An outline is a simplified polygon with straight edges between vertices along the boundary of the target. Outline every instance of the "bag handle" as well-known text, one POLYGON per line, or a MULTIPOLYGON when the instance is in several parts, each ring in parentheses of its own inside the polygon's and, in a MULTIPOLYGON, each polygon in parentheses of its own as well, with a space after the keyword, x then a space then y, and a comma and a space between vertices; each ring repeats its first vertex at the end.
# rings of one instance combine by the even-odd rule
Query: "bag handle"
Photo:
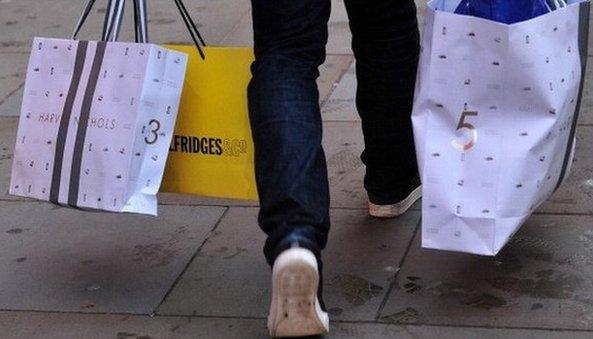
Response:
MULTIPOLYGON (((103 26, 102 41, 116 41, 119 35, 125 7, 125 0, 108 0, 108 5, 103 26)), ((175 4, 181 15, 185 25, 188 30, 201 58, 205 60, 205 54, 202 48, 206 44, 197 27, 182 0, 174 0, 175 4)), ((135 38, 136 42, 143 43, 148 42, 147 19, 146 0, 134 0, 135 38)), ((87 19, 96 1, 97 0, 87 0, 82 13, 78 21, 71 38, 76 41, 77 36, 87 19)))
POLYGON ((205 54, 200 46, 200 42, 204 47, 207 47, 195 23, 191 17, 184 4, 182 0, 174 0, 177 7, 181 15, 194 43, 198 50, 198 52, 203 60, 205 59, 205 54))
MULTIPOLYGON (((108 4, 105 16, 101 40, 104 41, 116 41, 118 38, 122 23, 126 0, 108 0, 108 4)), ((88 0, 79 19, 75 29, 72 35, 72 39, 76 41, 77 36, 87 19, 96 1, 97 0, 88 0)), ((146 26, 146 22, 144 22, 144 27, 146 26)), ((136 4, 138 0, 134 0, 136 4)), ((137 9, 135 5, 135 13, 137 9)), ((136 42, 139 42, 137 37, 136 42)))
MULTIPOLYGON (((184 4, 182 0, 174 0, 174 1, 179 12, 202 59, 205 59, 205 55, 201 46, 206 46, 206 45, 195 23, 184 4)), ((136 42, 141 42, 143 43, 148 42, 147 21, 146 0, 134 0, 134 8, 135 28, 136 42)))
POLYGON ((547 2, 551 10, 553 11, 567 6, 567 2, 564 0, 548 0, 547 2))
POLYGON ((111 16, 110 24, 107 30, 107 36, 103 37, 103 41, 117 41, 121 28, 125 7, 126 0, 114 0, 113 7, 112 18, 111 16))
POLYGON ((111 25, 111 23, 114 13, 114 0, 108 0, 108 4, 104 20, 104 21, 101 38, 104 42, 107 38, 108 34, 108 30, 111 25))
MULTIPOLYGON (((95 0, 88 0, 78 21, 73 33, 71 37, 72 40, 76 40, 76 38, 81 29, 85 22, 95 2, 95 0)), ((109 0, 109 4, 111 5, 111 0, 109 0)), ((105 30, 102 34, 105 35, 105 30)), ((107 21, 107 14, 106 16, 106 23, 107 21)), ((105 29, 106 25, 104 25, 104 29, 105 29)), ((108 12, 109 14, 109 10, 108 8, 108 12)))
POLYGON ((134 4, 134 10, 135 32, 135 38, 136 42, 144 43, 149 41, 148 40, 147 21, 146 0, 133 0, 134 4))

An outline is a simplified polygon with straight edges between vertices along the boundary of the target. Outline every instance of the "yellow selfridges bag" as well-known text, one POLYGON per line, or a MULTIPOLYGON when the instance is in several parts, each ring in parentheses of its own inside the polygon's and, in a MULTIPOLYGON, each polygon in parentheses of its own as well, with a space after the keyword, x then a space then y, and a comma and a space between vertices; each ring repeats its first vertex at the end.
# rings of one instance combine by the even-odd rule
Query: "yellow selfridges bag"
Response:
POLYGON ((254 171, 254 149, 248 116, 247 99, 247 86, 251 77, 250 66, 254 58, 252 48, 240 48, 208 47, 204 49, 206 56, 205 60, 201 59, 195 46, 166 46, 168 48, 187 53, 189 58, 182 97, 174 134, 171 142, 168 159, 161 190, 165 192, 192 194, 211 197, 256 200, 257 196, 254 171))

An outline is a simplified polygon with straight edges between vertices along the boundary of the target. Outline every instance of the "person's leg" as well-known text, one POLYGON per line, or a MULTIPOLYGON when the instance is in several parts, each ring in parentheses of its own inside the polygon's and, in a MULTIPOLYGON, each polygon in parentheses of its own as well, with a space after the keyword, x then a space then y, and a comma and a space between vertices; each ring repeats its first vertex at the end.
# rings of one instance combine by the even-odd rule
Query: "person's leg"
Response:
POLYGON ((412 105, 419 51, 419 34, 416 13, 416 7, 413 0, 390 1, 386 0, 345 0, 353 36, 352 45, 356 60, 356 71, 358 83, 356 100, 357 108, 361 117, 365 143, 365 149, 361 157, 367 168, 364 184, 369 196, 370 203, 381 205, 395 204, 407 198, 419 185, 418 175, 411 120, 412 105))
POLYGON ((295 297, 295 292, 313 290, 315 300, 320 278, 320 252, 326 245, 329 228, 329 191, 325 156, 321 145, 322 127, 316 79, 319 75, 318 66, 324 62, 327 37, 327 23, 330 13, 330 0, 252 0, 255 46, 255 61, 252 66, 253 77, 248 88, 249 113, 255 148, 256 179, 260 201, 259 225, 268 236, 264 250, 268 263, 273 266, 273 295, 269 321, 270 333, 275 336, 319 334, 327 324, 327 314, 314 308, 320 306, 318 301, 295 297), (305 307, 308 302, 310 307, 304 311, 297 307, 305 307), (311 313, 319 314, 318 318, 310 317, 311 313))
POLYGON ((252 0, 255 38, 255 61, 252 66, 253 77, 248 88, 249 112, 255 147, 256 178, 261 207, 259 217, 259 224, 268 237, 265 248, 266 258, 271 265, 278 253, 293 242, 298 242, 316 252, 325 247, 329 225, 329 192, 325 156, 321 145, 322 127, 317 86, 318 68, 325 60, 325 45, 327 41, 327 24, 330 8, 329 0, 252 0))

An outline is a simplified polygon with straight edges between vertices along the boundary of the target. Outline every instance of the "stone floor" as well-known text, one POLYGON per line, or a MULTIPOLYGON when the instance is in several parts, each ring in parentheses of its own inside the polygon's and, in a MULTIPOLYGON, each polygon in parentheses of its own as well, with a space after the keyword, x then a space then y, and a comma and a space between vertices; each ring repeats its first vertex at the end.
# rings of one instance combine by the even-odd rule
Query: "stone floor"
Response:
MULTIPOLYGON (((6 195, 29 46, 32 36, 68 37, 80 11, 79 0, 0 0, 0 333, 2 338, 229 338, 265 337, 270 273, 261 252, 264 237, 256 225, 257 204, 253 203, 160 194, 159 218, 85 213, 6 195)), ((419 240, 419 207, 397 220, 377 221, 366 216, 362 176, 364 169, 358 157, 362 147, 362 134, 353 101, 356 83, 347 19, 342 0, 334 0, 329 29, 328 60, 321 68, 320 89, 332 198, 332 230, 326 255, 326 297, 333 322, 330 337, 347 338, 369 337, 436 338, 589 338, 593 337, 593 114, 593 66, 588 70, 582 120, 578 130, 579 143, 573 173, 568 183, 533 216, 498 257, 489 258, 420 249, 419 240)), ((187 0, 188 4, 210 45, 251 46, 250 4, 248 0, 187 0)), ((158 43, 189 41, 171 0, 149 1, 151 40, 158 43)), ((81 37, 95 39, 100 29, 104 1, 100 0, 81 37)), ((131 39, 130 25, 124 25, 123 40, 131 39)))

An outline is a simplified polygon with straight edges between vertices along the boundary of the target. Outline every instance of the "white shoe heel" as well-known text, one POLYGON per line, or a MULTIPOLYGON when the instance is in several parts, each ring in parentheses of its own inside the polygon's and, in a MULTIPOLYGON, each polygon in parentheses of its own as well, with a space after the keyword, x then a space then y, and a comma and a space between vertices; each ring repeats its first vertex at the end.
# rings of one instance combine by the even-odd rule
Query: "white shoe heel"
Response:
POLYGON ((317 335, 327 333, 329 329, 329 315, 321 309, 317 295, 319 280, 318 264, 314 255, 310 250, 299 248, 291 248, 281 253, 274 263, 272 277, 272 297, 268 322, 269 333, 273 337, 288 337, 317 335))

